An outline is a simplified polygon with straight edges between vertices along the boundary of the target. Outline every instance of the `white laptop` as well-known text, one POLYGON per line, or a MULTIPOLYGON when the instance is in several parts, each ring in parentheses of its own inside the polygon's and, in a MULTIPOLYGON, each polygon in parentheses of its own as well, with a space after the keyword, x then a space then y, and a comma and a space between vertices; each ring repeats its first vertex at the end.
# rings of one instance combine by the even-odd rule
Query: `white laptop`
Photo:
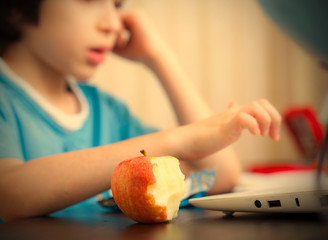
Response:
POLYGON ((319 188, 317 178, 315 171, 301 171, 299 172, 289 172, 268 174, 244 173, 241 178, 240 184, 236 187, 234 192, 198 198, 190 199, 189 203, 194 206, 205 209, 222 211, 228 214, 236 212, 259 212, 302 213, 319 212, 328 211, 328 178, 327 174, 322 174, 319 188))

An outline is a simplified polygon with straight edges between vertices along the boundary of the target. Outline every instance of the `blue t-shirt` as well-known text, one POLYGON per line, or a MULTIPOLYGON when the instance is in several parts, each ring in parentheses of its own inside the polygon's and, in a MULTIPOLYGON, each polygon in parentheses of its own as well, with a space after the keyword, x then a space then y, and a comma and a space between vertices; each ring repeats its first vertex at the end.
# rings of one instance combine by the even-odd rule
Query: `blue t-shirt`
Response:
MULTIPOLYGON (((62 127, 21 88, 8 79, 4 74, 0 72, 0 158, 17 158, 26 162, 38 158, 55 154, 72 151, 90 148, 113 143, 127 139, 156 131, 156 129, 143 124, 129 112, 127 106, 110 95, 101 91, 96 87, 86 84, 79 84, 79 86, 85 96, 89 106, 89 113, 87 118, 81 128, 75 131, 67 131, 62 127)), ((95 202, 95 197, 91 199, 95 202)))

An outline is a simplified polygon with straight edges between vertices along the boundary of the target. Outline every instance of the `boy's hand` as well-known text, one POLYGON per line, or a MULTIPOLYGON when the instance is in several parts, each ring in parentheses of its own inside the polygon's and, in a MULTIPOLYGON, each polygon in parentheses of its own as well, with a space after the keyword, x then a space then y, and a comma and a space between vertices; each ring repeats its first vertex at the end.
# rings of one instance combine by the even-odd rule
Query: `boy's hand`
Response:
POLYGON ((230 103, 228 109, 226 110, 228 117, 230 114, 231 120, 230 127, 231 129, 228 128, 226 129, 235 135, 240 136, 242 129, 248 129, 252 134, 256 136, 260 135, 265 136, 270 136, 273 140, 277 141, 280 137, 280 133, 281 117, 278 111, 265 99, 260 99, 262 100, 255 101, 249 104, 242 106, 238 106, 235 102, 230 103))
POLYGON ((125 26, 125 30, 121 32, 118 36, 115 47, 113 52, 122 57, 130 60, 143 62, 147 65, 158 51, 159 50, 166 47, 165 43, 163 41, 156 32, 150 22, 145 15, 141 10, 126 10, 122 9, 124 10, 119 10, 119 15, 124 26, 125 26))
POLYGON ((244 129, 248 129, 253 135, 257 136, 261 135, 270 137, 275 141, 279 140, 280 136, 281 117, 278 111, 265 99, 263 99, 244 105, 238 105, 235 103, 230 103, 228 108, 224 111, 209 118, 186 126, 185 129, 187 135, 185 139, 193 139, 188 150, 194 156, 187 156, 188 159, 192 158, 193 159, 202 157, 220 150, 237 141, 241 135, 244 129))

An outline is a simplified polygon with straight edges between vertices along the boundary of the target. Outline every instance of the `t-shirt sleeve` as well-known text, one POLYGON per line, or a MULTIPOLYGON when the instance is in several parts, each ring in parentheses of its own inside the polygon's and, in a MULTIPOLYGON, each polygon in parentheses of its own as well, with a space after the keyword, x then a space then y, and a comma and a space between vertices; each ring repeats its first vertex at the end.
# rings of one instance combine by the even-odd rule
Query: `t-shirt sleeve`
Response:
POLYGON ((4 109, 3 106, 0 106, 0 159, 3 158, 14 158, 23 159, 23 155, 22 152, 18 138, 18 127, 14 127, 14 119, 13 121, 14 116, 4 109))

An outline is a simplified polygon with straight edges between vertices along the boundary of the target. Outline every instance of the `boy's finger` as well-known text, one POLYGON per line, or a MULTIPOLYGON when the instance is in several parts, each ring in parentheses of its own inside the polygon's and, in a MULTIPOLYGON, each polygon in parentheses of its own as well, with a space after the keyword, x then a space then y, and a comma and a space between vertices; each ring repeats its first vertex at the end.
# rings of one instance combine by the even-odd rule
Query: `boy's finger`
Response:
POLYGON ((238 124, 243 128, 245 128, 249 130, 253 135, 257 136, 261 134, 261 133, 258 122, 257 121, 254 117, 244 112, 240 112, 238 115, 238 124))
POLYGON ((264 99, 263 99, 259 101, 261 105, 265 108, 267 112, 270 116, 271 117, 270 136, 275 140, 279 140, 280 136, 280 132, 281 122, 282 119, 280 113, 272 106, 270 102, 264 99))
POLYGON ((270 129, 271 123, 271 118, 270 114, 268 114, 267 110, 260 104, 258 102, 254 102, 246 106, 244 111, 246 112, 255 118, 258 123, 259 127, 260 127, 261 135, 265 136, 268 135, 270 129))

